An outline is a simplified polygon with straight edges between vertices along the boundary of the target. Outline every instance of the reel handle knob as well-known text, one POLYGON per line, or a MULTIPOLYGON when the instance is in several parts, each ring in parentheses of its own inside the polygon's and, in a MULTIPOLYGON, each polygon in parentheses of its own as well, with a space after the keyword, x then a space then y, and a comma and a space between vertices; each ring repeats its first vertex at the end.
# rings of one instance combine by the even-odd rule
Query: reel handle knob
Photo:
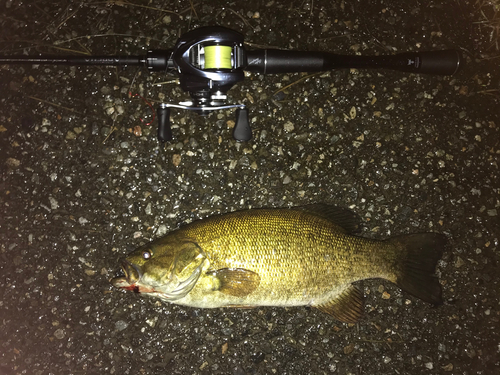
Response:
POLYGON ((158 126, 158 130, 157 137, 160 142, 164 142, 172 140, 172 132, 170 122, 170 109, 165 105, 160 105, 157 110, 158 126))
POLYGON ((249 124, 248 115, 248 108, 238 108, 236 111, 236 121, 235 126, 233 132, 233 137, 236 141, 240 142, 244 142, 249 141, 252 137, 252 131, 249 124))

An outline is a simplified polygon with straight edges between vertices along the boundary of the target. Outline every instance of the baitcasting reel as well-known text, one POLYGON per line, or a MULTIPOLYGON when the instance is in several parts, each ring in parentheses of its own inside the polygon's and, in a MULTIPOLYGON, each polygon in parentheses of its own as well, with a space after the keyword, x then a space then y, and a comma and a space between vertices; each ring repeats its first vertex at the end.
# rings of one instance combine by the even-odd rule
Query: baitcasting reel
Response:
MULTIPOLYGON (((183 90, 189 92, 192 101, 175 104, 162 103, 157 111, 159 125, 158 130, 158 140, 163 141, 172 139, 170 124, 170 108, 174 108, 190 110, 203 115, 209 111, 236 108, 236 120, 233 135, 237 141, 248 141, 253 137, 248 120, 248 110, 244 104, 226 105, 227 93, 237 82, 244 80, 244 69, 246 65, 246 55, 243 45, 243 36, 237 32, 220 27, 207 27, 194 30, 183 35, 177 42, 166 63, 168 68, 170 63, 178 72, 180 85, 183 90)), ((164 55, 166 51, 158 50, 148 52, 146 64, 150 70, 165 70, 164 55), (157 60, 160 64, 150 63, 157 60)))
POLYGON ((173 138, 170 123, 170 108, 190 110, 203 115, 210 111, 236 108, 236 121, 232 136, 238 141, 248 141, 253 137, 248 118, 248 110, 244 104, 226 104, 227 92, 236 84, 244 79, 244 70, 264 74, 307 72, 317 72, 345 68, 382 68, 410 72, 443 75, 451 75, 457 72, 462 63, 460 52, 456 50, 448 50, 402 53, 394 55, 372 56, 340 55, 323 52, 312 52, 263 49, 250 51, 245 49, 243 35, 237 32, 223 27, 215 26, 199 28, 182 35, 172 50, 151 50, 144 56, 98 56, 90 57, 68 56, 42 56, 38 57, 10 56, 0 57, 0 64, 26 63, 38 64, 91 65, 124 66, 146 66, 149 71, 177 72, 181 88, 189 93, 192 100, 178 104, 162 103, 157 110, 158 124, 158 140, 162 142, 169 141, 173 138))

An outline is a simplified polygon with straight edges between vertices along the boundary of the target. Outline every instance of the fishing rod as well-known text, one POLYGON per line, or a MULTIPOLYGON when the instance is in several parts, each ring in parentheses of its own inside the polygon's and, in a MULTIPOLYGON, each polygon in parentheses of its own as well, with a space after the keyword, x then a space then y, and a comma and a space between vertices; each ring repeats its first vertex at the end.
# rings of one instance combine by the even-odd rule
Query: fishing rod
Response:
POLYGON ((173 49, 165 50, 149 50, 145 56, 14 56, 0 56, 0 64, 50 64, 65 65, 132 66, 144 66, 151 72, 176 72, 182 89, 190 94, 191 100, 177 104, 161 103, 157 109, 158 127, 157 137, 160 142, 170 141, 173 137, 170 122, 170 108, 189 110, 202 115, 214 110, 229 109, 236 109, 236 120, 232 136, 238 141, 249 141, 252 137, 252 131, 249 124, 247 107, 243 104, 226 104, 227 92, 237 83, 244 80, 244 71, 262 74, 272 74, 306 72, 317 72, 347 68, 370 69, 387 69, 419 74, 452 75, 457 72, 462 63, 461 53, 457 50, 424 51, 375 56, 341 55, 324 52, 312 52, 270 49, 245 50, 243 35, 233 30, 218 26, 199 28, 183 34, 176 43, 173 49))

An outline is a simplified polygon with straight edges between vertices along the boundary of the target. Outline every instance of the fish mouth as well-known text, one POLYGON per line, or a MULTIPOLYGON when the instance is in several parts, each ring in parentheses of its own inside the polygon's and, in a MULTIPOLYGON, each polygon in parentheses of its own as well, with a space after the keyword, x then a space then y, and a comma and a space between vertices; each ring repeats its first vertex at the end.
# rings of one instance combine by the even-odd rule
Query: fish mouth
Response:
POLYGON ((160 293, 153 288, 147 285, 141 285, 140 281, 143 275, 143 274, 139 266, 137 266, 125 260, 121 261, 121 270, 123 273, 123 275, 118 276, 110 280, 114 287, 130 291, 137 293, 160 293))
POLYGON ((121 267, 122 275, 115 277, 110 280, 113 286, 121 289, 130 290, 136 292, 141 292, 141 289, 139 285, 137 285, 138 281, 141 279, 142 275, 140 268, 136 266, 125 260, 121 261, 121 267))
POLYGON ((138 282, 141 278, 142 277, 142 273, 139 267, 131 263, 124 259, 121 263, 121 267, 124 274, 124 276, 129 284, 134 284, 138 282))

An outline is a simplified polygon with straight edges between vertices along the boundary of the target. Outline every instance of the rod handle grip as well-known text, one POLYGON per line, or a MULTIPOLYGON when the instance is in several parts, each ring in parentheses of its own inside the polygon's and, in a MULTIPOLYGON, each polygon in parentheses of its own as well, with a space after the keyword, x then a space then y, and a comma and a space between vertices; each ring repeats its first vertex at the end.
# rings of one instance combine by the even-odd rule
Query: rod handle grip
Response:
MULTIPOLYGON (((452 75, 456 73, 463 64, 463 60, 459 50, 451 49, 446 50, 434 51, 424 51, 416 53, 415 57, 420 60, 416 71, 420 73, 442 75, 452 75)), ((408 53, 409 59, 413 58, 412 54, 408 53)))

